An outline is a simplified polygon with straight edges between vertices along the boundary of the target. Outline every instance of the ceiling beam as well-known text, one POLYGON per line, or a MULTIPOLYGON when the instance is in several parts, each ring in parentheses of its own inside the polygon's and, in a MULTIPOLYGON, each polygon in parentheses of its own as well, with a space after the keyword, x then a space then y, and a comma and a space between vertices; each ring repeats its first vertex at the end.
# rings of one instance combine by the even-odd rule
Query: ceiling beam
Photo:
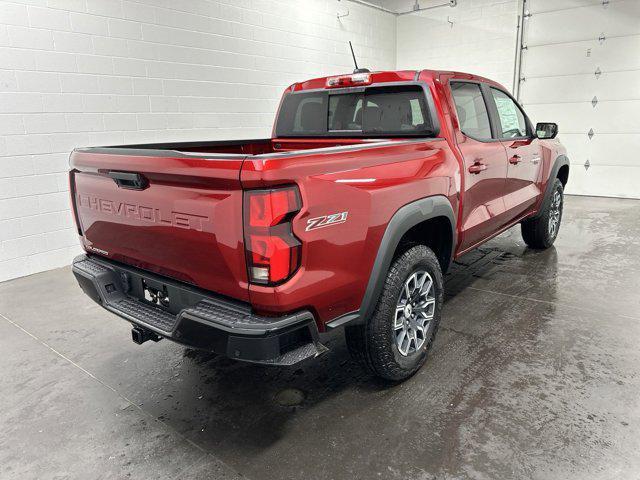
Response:
POLYGON ((347 0, 347 1, 361 5, 387 13, 391 14, 395 16, 401 16, 434 9, 448 6, 451 7, 457 7, 457 0, 449 0, 444 3, 429 6, 425 7, 420 7, 418 1, 415 2, 413 9, 407 11, 397 12, 378 5, 365 0, 347 0))

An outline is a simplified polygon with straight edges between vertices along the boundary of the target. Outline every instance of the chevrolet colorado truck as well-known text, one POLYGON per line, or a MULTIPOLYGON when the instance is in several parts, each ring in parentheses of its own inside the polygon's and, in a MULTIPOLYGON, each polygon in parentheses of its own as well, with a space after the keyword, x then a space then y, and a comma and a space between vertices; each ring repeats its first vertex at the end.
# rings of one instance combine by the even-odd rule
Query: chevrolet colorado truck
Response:
POLYGON ((471 74, 433 70, 372 72, 359 70, 352 74, 312 79, 285 88, 270 139, 147 144, 75 149, 70 158, 70 191, 78 234, 86 253, 73 260, 73 272, 85 293, 103 307, 133 324, 132 339, 137 343, 164 338, 239 360, 277 365, 291 365, 326 352, 322 337, 331 330, 343 328, 349 351, 375 375, 393 381, 405 380, 423 366, 439 325, 443 300, 443 273, 456 258, 519 222, 525 243, 536 250, 551 247, 558 233, 563 210, 563 188, 568 181, 569 163, 553 122, 533 125, 518 102, 499 83, 471 74))

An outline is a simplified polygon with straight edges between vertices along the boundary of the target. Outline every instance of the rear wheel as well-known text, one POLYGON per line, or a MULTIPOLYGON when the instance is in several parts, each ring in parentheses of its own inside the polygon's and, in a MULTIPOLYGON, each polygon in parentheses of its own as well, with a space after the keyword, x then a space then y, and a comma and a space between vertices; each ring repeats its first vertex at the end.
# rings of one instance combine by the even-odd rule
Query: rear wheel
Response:
POLYGON ((525 242, 530 248, 539 249, 546 249, 553 245, 558 234, 562 218, 563 204, 563 186, 560 180, 556 178, 554 181, 550 198, 543 207, 539 215, 535 218, 526 220, 521 223, 521 228, 522 236, 525 242))
POLYGON ((439 263, 434 253, 423 244, 411 248, 395 260, 390 269, 386 278, 382 293, 372 317, 363 325, 352 326, 346 329, 346 338, 348 347, 352 355, 374 374, 387 380, 396 381, 404 380, 415 374, 425 362, 437 331, 443 299, 443 280, 439 263))

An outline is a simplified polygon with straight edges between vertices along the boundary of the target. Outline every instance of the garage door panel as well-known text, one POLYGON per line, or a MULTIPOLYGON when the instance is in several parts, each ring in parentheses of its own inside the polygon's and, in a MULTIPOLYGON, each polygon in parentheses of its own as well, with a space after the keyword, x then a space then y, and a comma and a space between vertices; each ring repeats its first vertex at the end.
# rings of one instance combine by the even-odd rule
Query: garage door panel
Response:
POLYGON ((533 123, 542 122, 553 122, 558 124, 560 132, 567 133, 587 133, 590 127, 590 112, 591 105, 572 104, 571 111, 563 105, 559 104, 532 104, 534 105, 523 104, 524 108, 533 123), (582 113, 582 118, 575 119, 575 111, 582 113))
POLYGON ((640 166, 630 167, 623 167, 593 166, 586 170, 581 165, 571 165, 570 178, 567 187, 566 193, 571 194, 603 196, 629 198, 640 198, 640 166))
POLYGON ((596 39, 592 40, 553 45, 535 46, 530 46, 523 52, 522 61, 523 69, 527 74, 527 78, 552 75, 587 74, 593 74, 598 67, 604 72, 640 69, 640 54, 633 54, 633 52, 640 52, 640 34, 628 37, 608 38, 600 44, 596 39), (590 49, 588 57, 586 53, 590 49))
POLYGON ((602 0, 528 0, 527 8, 532 15, 525 20, 523 42, 528 48, 522 51, 519 91, 519 98, 533 121, 549 121, 558 123, 560 139, 567 148, 567 153, 573 166, 568 191, 572 193, 640 198, 640 0, 611 0, 607 6, 602 5, 602 0), (594 108, 591 102, 595 96, 598 100, 594 108), (590 168, 585 169, 584 164, 588 159, 590 168), (587 135, 591 129, 594 133, 591 138, 587 135), (594 75, 598 68, 601 74, 594 75))
POLYGON ((593 109, 590 104, 573 104, 569 107, 561 104, 536 104, 532 105, 524 104, 525 110, 533 123, 542 122, 553 122, 558 124, 560 133, 583 133, 586 135, 591 127, 591 114, 593 109))
POLYGON ((596 38, 602 33, 609 36, 635 35, 640 33, 640 23, 637 19, 640 15, 640 1, 634 0, 622 0, 620 1, 612 2, 605 8, 602 4, 584 7, 565 9, 536 14, 534 8, 536 4, 530 5, 530 10, 533 14, 527 21, 525 26, 528 45, 542 45, 585 40, 596 38))
POLYGON ((588 159, 591 166, 616 166, 629 167, 640 166, 640 162, 636 153, 640 151, 640 136, 628 134, 596 134, 591 139, 585 134, 572 134, 559 132, 559 138, 567 150, 567 155, 571 162, 583 166, 588 159))
POLYGON ((542 103, 589 102, 596 96, 599 102, 613 100, 640 99, 640 70, 630 72, 618 72, 602 74, 599 78, 592 74, 572 75, 568 76, 529 78, 521 83, 521 89, 520 98, 522 102, 527 104, 542 103))
POLYGON ((596 133, 623 133, 640 134, 640 100, 628 100, 623 101, 600 102, 595 109, 590 103, 542 104, 524 105, 525 110, 534 123, 546 121, 554 122, 558 124, 561 132, 572 133, 586 133, 592 128, 596 133))
POLYGON ((593 50, 598 43, 597 41, 586 41, 576 43, 530 47, 522 53, 522 64, 523 68, 527 73, 527 80, 531 77, 536 77, 547 75, 552 72, 556 75, 563 75, 579 73, 591 73, 595 71, 594 60, 586 55, 586 51, 590 48, 593 50))
POLYGON ((558 137, 567 150, 567 156, 572 164, 584 165, 585 161, 588 159, 591 161, 590 157, 591 153, 591 146, 586 135, 578 134, 563 134, 561 131, 558 137))

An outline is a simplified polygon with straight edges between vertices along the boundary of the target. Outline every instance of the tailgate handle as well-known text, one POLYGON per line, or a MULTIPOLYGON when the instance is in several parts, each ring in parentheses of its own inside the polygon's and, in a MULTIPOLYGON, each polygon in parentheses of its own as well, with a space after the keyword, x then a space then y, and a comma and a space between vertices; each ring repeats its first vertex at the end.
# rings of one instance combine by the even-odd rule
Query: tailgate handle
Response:
POLYGON ((145 177, 138 173, 127 172, 109 171, 108 176, 112 178, 118 186, 120 188, 139 190, 145 189, 148 185, 148 181, 145 177))

